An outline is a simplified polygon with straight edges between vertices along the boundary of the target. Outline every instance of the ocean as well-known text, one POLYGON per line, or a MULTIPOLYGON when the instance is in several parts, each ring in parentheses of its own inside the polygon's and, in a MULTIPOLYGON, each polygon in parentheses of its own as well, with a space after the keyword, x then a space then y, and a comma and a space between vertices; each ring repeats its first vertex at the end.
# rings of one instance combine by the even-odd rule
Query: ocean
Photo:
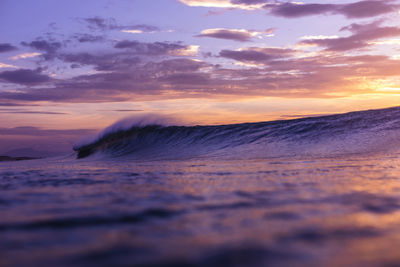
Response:
POLYGON ((400 107, 294 120, 214 126, 176 126, 150 122, 130 124, 126 122, 115 124, 96 136, 78 143, 71 154, 54 158, 0 163, 0 266, 400 266, 400 107))

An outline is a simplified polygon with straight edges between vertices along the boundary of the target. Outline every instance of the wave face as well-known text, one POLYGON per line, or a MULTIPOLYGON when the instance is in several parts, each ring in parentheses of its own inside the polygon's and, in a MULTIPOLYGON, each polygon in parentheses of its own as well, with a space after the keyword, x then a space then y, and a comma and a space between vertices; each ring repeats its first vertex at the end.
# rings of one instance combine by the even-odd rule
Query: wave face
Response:
POLYGON ((172 126, 164 125, 153 119, 147 123, 142 119, 139 124, 135 122, 129 125, 126 120, 109 127, 95 138, 74 146, 78 159, 94 155, 98 157, 127 157, 135 159, 179 159, 210 156, 226 158, 267 158, 292 156, 330 156, 353 153, 396 152, 400 150, 400 107, 386 109, 355 112, 343 114, 292 120, 212 126, 172 126))

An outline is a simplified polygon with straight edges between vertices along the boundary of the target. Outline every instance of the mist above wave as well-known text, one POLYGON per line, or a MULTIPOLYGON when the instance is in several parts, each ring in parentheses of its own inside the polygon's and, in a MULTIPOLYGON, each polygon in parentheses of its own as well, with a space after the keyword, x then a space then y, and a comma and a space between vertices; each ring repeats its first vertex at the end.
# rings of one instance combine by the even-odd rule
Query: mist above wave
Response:
POLYGON ((140 115, 127 117, 120 120, 107 127, 98 133, 97 134, 83 137, 82 139, 76 142, 74 146, 74 150, 77 150, 81 147, 89 145, 98 141, 102 139, 111 134, 126 131, 133 128, 139 128, 149 126, 156 126, 165 127, 174 125, 183 124, 181 120, 175 117, 149 113, 149 114, 140 115))

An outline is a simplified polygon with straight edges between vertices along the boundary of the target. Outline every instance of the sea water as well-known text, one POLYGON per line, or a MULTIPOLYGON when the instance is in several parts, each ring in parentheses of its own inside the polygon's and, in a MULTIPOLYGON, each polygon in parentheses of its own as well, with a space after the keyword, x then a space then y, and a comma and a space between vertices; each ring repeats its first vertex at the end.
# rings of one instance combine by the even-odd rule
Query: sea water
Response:
POLYGON ((0 266, 400 266, 400 177, 399 122, 400 108, 388 109, 290 121, 205 127, 152 126, 138 125, 101 134, 89 142, 76 146, 77 154, 51 159, 0 163, 0 266))

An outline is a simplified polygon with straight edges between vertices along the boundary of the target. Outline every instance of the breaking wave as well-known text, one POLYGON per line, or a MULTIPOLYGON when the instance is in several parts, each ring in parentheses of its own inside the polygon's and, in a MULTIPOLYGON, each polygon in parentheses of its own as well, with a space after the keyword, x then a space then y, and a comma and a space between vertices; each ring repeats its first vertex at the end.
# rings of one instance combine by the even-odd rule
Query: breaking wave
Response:
POLYGON ((362 111, 335 115, 280 121, 211 126, 175 126, 173 120, 155 116, 146 116, 139 119, 121 121, 107 128, 98 135, 90 139, 83 140, 74 146, 78 159, 94 155, 101 157, 129 157, 135 159, 178 159, 209 156, 232 158, 264 158, 294 156, 327 156, 354 153, 389 152, 397 152, 400 148, 400 107, 386 109, 362 111))

